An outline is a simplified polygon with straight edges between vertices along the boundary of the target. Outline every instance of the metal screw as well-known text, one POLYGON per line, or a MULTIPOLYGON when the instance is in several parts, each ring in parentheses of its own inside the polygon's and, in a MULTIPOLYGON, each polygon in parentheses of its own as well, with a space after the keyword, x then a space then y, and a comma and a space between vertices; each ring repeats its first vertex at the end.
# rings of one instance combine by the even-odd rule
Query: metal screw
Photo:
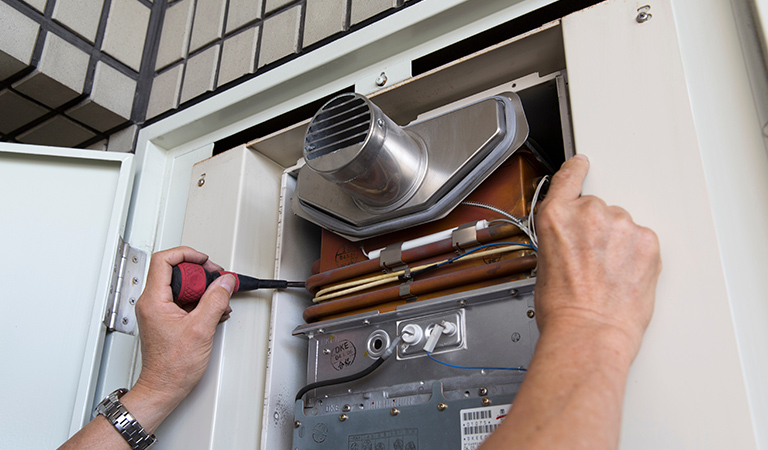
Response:
POLYGON ((518 294, 518 290, 516 289, 512 289, 509 291, 509 295, 512 297, 516 297, 518 294))
POLYGON ((386 72, 383 72, 376 78, 375 83, 377 86, 381 87, 385 85, 388 79, 385 73, 386 72))
POLYGON ((377 122, 377 126, 378 124, 379 128, 384 128, 384 123, 383 119, 378 119, 377 122))
POLYGON ((516 332, 512 334, 511 339, 514 342, 519 342, 521 338, 521 337, 520 333, 516 332))
POLYGON ((484 387, 481 387, 478 392, 479 395, 482 396, 486 396, 488 393, 488 389, 484 387))
POLYGON ((459 306, 463 308, 466 307, 467 303, 466 300, 463 299, 459 301, 459 306))
POLYGON ((366 319, 363 322, 364 325, 368 325, 370 324, 370 320, 366 319))
POLYGON ((135 263, 139 262, 138 261, 138 258, 135 256, 132 257, 132 262, 135 263))
POLYGON ((297 421, 294 422, 294 426, 295 428, 299 428, 301 426, 301 422, 297 420, 297 421))
POLYGON ((390 412, 392 416, 395 416, 399 414, 400 412, 401 411, 397 408, 392 408, 390 412))
POLYGON ((447 404, 440 402, 437 406, 438 411, 443 411, 447 409, 447 404))
POLYGON ((489 398, 485 397, 486 398, 483 398, 481 402, 483 406, 490 406, 492 402, 491 401, 489 398))
POLYGON ((198 187, 202 187, 205 183, 205 179, 204 178, 200 178, 197 183, 198 187))
POLYGON ((347 404, 343 406, 342 411, 345 412, 350 412, 352 408, 349 404, 347 404))
POLYGON ((130 298, 129 301, 130 304, 133 305, 135 304, 136 300, 135 298, 130 298))
POLYGON ((317 330, 318 335, 319 334, 323 334, 324 333, 324 329, 321 328, 317 330))
POLYGON ((527 316, 530 318, 534 318, 535 314, 535 311, 531 309, 527 311, 527 316))
POLYGON ((132 280, 132 284, 136 285, 137 284, 139 283, 139 279, 136 277, 135 276, 132 280))
POLYGON ((346 414, 342 414, 339 416, 339 420, 342 422, 348 419, 348 416, 346 414))
POLYGON ((638 9, 638 14, 635 20, 639 23, 644 23, 648 21, 652 18, 652 14, 648 13, 651 8, 651 7, 647 5, 638 9))
POLYGON ((331 353, 330 349, 325 348, 327 349, 323 349, 323 354, 327 355, 331 353))
POLYGON ((127 325, 129 321, 127 317, 123 317, 121 321, 123 325, 127 325))

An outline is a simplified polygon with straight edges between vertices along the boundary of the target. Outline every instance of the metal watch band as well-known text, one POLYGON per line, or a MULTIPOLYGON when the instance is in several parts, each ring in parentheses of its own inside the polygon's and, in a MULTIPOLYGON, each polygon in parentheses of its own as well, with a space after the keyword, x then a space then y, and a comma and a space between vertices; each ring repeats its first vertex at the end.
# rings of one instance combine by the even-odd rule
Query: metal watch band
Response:
POLYGON ((111 393, 97 405, 94 413, 103 415, 115 428, 123 437, 133 450, 143 450, 148 448, 157 441, 154 435, 149 435, 134 417, 127 410, 118 399, 128 392, 126 389, 120 388, 111 393))

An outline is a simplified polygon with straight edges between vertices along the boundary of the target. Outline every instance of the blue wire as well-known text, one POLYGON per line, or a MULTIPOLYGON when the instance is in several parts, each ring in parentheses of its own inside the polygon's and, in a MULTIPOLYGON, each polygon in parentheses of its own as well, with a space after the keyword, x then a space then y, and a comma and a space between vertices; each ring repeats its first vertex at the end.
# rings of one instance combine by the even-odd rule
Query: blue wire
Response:
POLYGON ((533 249, 534 251, 538 251, 536 247, 532 245, 523 243, 507 242, 501 242, 497 243, 494 243, 482 245, 462 254, 441 263, 437 264, 436 268, 446 264, 449 264, 453 262, 470 254, 485 248, 501 245, 516 245, 525 247, 533 249))
POLYGON ((526 372, 528 369, 520 368, 516 368, 494 367, 484 367, 462 366, 454 365, 440 361, 436 359, 432 356, 430 352, 426 352, 427 356, 434 361, 440 364, 450 367, 460 369, 464 369, 483 370, 481 369, 490 370, 505 370, 526 372))

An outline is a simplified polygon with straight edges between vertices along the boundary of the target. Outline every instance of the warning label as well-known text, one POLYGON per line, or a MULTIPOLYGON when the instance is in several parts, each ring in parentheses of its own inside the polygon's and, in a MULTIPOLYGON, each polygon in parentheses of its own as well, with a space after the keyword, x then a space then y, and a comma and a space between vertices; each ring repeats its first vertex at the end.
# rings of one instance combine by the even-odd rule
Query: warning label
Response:
POLYGON ((476 450, 480 445, 499 425, 510 409, 511 405, 501 405, 460 410, 461 424, 461 450, 476 450))
POLYGON ((380 432, 355 435, 348 436, 348 450, 418 450, 418 429, 407 428, 380 432))

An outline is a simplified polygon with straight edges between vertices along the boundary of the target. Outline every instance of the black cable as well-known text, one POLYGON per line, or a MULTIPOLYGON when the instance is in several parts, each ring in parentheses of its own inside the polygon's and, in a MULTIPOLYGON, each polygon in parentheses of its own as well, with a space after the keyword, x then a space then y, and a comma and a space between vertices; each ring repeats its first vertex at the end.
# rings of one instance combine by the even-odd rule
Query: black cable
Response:
POLYGON ((386 361, 396 348, 400 341, 400 337, 398 337, 382 356, 364 370, 354 374, 339 378, 312 383, 303 387, 296 395, 296 400, 301 400, 306 393, 314 389, 327 386, 345 383, 355 381, 368 375, 374 371, 386 361))

